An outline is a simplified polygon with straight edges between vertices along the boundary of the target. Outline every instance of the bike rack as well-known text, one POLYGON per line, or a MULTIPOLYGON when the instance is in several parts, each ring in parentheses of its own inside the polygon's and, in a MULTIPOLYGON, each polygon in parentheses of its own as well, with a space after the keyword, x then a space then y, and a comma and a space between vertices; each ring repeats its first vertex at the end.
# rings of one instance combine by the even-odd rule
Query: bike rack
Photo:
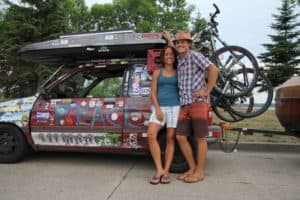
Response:
POLYGON ((297 135, 297 132, 278 131, 274 131, 262 129, 257 129, 249 128, 243 127, 245 128, 237 127, 233 127, 226 123, 221 122, 219 126, 221 127, 222 133, 222 139, 219 143, 222 150, 227 153, 230 153, 235 151, 239 141, 240 137, 241 134, 246 135, 262 134, 263 136, 272 137, 272 135, 292 136, 296 137, 300 137, 299 132, 297 135), (224 138, 226 130, 227 131, 232 131, 237 132, 237 136, 235 141, 234 142, 232 147, 230 148, 229 146, 233 144, 231 143, 224 138))

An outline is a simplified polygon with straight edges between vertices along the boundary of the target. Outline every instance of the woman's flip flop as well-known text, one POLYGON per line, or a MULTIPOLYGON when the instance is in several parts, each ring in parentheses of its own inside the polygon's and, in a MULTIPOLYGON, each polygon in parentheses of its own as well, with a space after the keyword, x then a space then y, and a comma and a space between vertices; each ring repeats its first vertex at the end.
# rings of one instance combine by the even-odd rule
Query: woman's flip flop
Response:
POLYGON ((170 176, 162 176, 160 182, 160 183, 165 184, 169 184, 171 181, 170 176))
POLYGON ((155 185, 159 183, 160 183, 161 179, 161 177, 158 177, 154 176, 150 179, 149 183, 155 185))

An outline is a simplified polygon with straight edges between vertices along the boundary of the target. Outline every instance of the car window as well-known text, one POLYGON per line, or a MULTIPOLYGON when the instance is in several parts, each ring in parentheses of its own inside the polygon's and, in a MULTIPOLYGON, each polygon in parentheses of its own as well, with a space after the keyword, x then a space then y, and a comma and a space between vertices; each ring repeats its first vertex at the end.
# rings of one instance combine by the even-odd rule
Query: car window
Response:
POLYGON ((99 83, 98 83, 96 87, 95 87, 89 92, 88 96, 95 97, 114 97, 121 96, 121 92, 122 86, 121 88, 122 82, 122 77, 114 77, 112 78, 108 78, 104 79, 99 83))
POLYGON ((52 98, 80 98, 85 97, 85 95, 90 89, 92 85, 98 78, 91 73, 87 73, 87 71, 80 71, 59 84, 52 89, 50 93, 52 98))

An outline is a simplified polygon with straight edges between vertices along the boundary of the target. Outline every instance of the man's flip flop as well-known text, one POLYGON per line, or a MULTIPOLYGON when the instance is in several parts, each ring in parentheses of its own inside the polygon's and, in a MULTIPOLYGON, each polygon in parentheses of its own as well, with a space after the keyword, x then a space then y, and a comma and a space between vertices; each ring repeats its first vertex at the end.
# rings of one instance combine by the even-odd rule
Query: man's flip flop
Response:
POLYGON ((176 179, 180 181, 184 181, 184 179, 188 176, 192 174, 189 173, 184 173, 178 176, 177 177, 176 179))
POLYGON ((185 177, 183 181, 187 183, 194 183, 199 182, 204 180, 204 177, 198 177, 192 176, 189 176, 185 177))
POLYGON ((158 177, 154 176, 150 179, 149 183, 153 185, 155 185, 159 183, 160 183, 161 179, 161 177, 158 177))

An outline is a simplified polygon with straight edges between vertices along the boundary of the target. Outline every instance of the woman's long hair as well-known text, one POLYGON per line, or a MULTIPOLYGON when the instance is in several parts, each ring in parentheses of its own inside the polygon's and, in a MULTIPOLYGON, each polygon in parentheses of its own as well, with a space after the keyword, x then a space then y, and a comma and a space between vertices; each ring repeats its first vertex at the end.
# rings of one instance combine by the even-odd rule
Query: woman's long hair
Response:
POLYGON ((171 49, 174 55, 174 59, 173 68, 176 69, 177 69, 178 62, 177 59, 178 54, 176 49, 174 47, 170 46, 166 46, 161 50, 160 57, 160 61, 161 67, 165 67, 165 65, 164 58, 166 50, 169 48, 171 49))

